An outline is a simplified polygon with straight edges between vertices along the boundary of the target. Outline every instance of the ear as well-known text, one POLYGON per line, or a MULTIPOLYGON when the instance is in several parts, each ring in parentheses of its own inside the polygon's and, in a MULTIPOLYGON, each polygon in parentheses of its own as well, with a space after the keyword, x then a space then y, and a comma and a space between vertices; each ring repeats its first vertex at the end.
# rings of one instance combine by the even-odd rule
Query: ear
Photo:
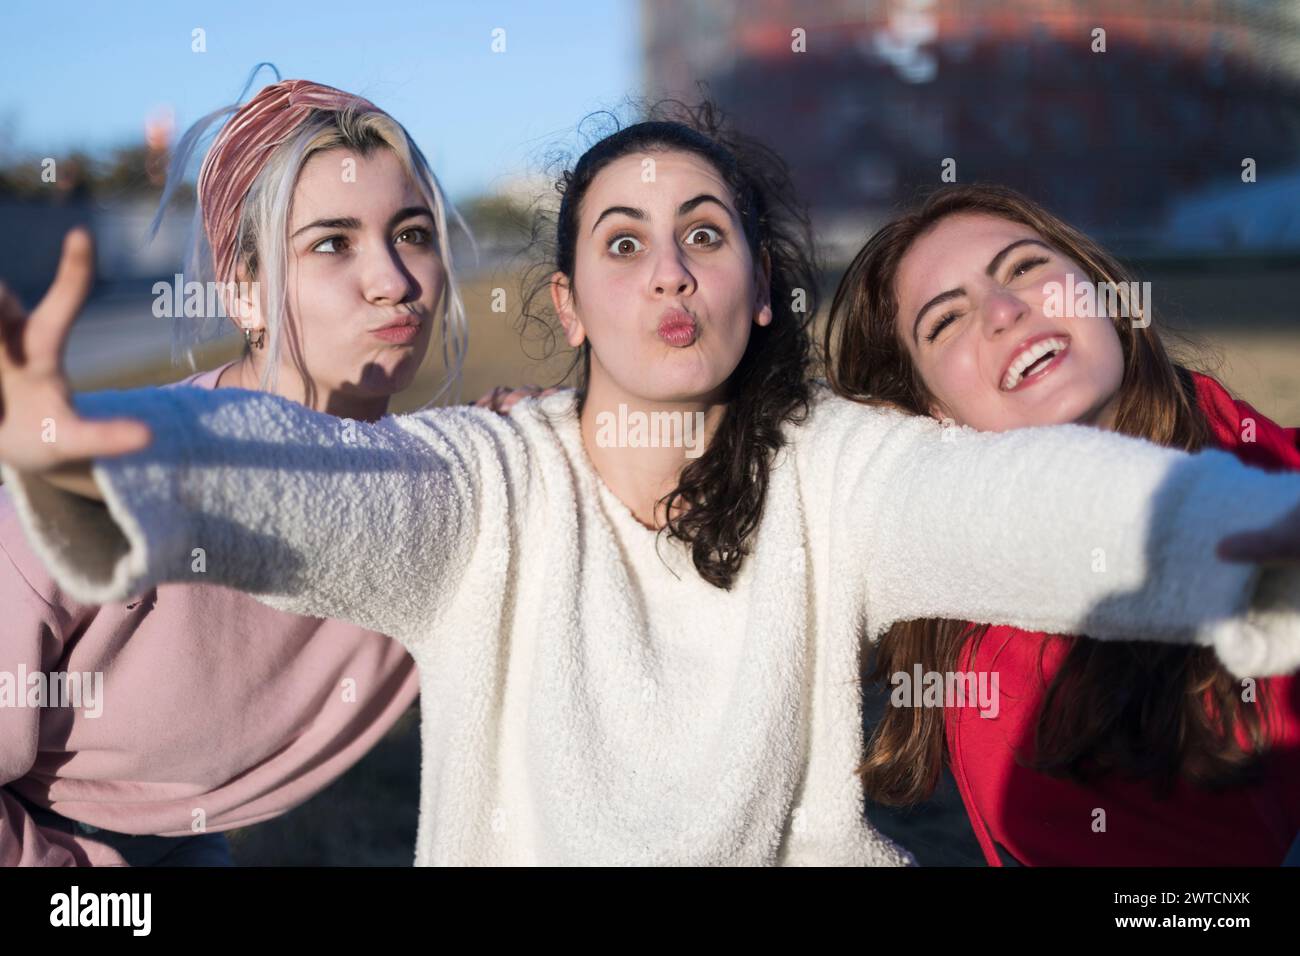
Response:
POLYGON ((569 278, 557 270, 551 276, 549 289, 554 309, 564 329, 566 340, 571 347, 579 347, 585 339, 585 330, 574 309, 572 286, 569 278))
POLYGON ((251 329, 255 332, 266 328, 266 321, 261 308, 259 285, 256 280, 251 279, 245 265, 241 263, 237 268, 235 282, 225 284, 222 290, 222 299, 226 314, 241 333, 246 328, 251 329))
POLYGON ((759 272, 756 278, 757 289, 755 323, 761 327, 769 325, 773 318, 771 303, 771 259, 768 251, 765 247, 760 250, 759 265, 759 272))
POLYGON ((933 400, 927 411, 930 417, 947 426, 956 425, 960 427, 963 423, 956 418, 940 401, 933 400))

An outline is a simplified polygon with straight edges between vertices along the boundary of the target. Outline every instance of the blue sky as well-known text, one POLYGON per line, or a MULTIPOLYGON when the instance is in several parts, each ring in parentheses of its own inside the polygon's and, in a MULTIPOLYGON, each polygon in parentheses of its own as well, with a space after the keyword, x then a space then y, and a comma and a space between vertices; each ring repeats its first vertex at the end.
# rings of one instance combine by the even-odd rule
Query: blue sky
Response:
POLYGON ((234 100, 255 63, 271 60, 285 78, 304 77, 366 95, 410 129, 454 199, 489 190, 506 179, 534 171, 545 147, 570 142, 577 121, 592 110, 618 105, 627 94, 640 94, 641 63, 638 6, 634 0, 321 0, 303 3, 280 0, 207 0, 203 2, 43 2, 4 0, 0 5, 0 138, 17 151, 57 155, 75 146, 95 151, 140 140, 146 116, 164 105, 175 110, 178 132, 202 114, 234 100), (205 30, 207 53, 191 51, 192 29, 205 30), (505 29, 505 53, 491 52, 493 28, 505 29))

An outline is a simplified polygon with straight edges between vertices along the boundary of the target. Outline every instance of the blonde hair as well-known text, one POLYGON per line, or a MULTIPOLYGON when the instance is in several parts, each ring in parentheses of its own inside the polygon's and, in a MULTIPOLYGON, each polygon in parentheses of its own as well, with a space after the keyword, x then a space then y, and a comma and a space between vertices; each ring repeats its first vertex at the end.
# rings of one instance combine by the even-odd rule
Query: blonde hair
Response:
MULTIPOLYGON (((294 190, 302 170, 313 154, 339 147, 367 155, 376 148, 389 148, 399 160, 434 214, 436 246, 446 278, 441 304, 441 346, 445 377, 426 407, 447 396, 458 402, 465 355, 468 348, 468 322, 453 265, 447 221, 450 215, 474 243, 467 226, 451 206, 424 156, 401 124, 379 109, 350 106, 342 109, 315 109, 288 140, 275 147, 241 202, 238 225, 239 261, 259 284, 266 323, 267 359, 260 384, 263 389, 274 390, 286 341, 288 306, 286 281, 289 259, 288 224, 294 190)), ((239 110, 238 104, 214 111, 196 122, 181 139, 173 158, 153 226, 155 234, 165 209, 206 134, 239 110)), ((196 349, 228 333, 227 314, 205 314, 197 318, 178 315, 173 320, 173 362, 183 358, 194 369, 196 349)), ((234 277, 216 275, 200 206, 196 203, 184 268, 187 280, 229 283, 234 277)), ((313 386, 299 365, 309 392, 313 386)))

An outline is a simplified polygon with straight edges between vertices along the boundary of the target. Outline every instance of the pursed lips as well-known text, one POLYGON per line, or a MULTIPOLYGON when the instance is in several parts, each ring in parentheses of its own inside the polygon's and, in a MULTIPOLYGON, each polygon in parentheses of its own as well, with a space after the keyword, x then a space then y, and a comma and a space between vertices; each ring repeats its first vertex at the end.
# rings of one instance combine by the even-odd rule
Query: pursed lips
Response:
POLYGON ((656 335, 668 345, 679 348, 692 345, 698 335, 698 324, 694 316, 685 309, 678 307, 670 307, 661 314, 656 330, 656 335))

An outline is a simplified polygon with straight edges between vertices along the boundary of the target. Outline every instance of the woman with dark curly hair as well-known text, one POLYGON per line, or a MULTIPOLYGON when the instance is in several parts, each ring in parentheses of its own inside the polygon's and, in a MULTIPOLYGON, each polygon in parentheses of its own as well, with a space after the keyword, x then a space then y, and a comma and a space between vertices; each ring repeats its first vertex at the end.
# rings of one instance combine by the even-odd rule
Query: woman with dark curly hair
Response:
POLYGON ((421 671, 423 762, 418 864, 905 864, 911 857, 866 823, 854 767, 861 756, 859 645, 901 619, 940 615, 1116 638, 1137 631, 1157 640, 1210 643, 1230 665, 1285 671, 1300 664, 1300 611, 1285 604, 1298 573, 1219 561, 1212 547, 1222 534, 1275 524, 1281 541, 1258 557, 1296 557, 1300 478, 1263 474, 1225 457, 1194 457, 1114 434, 1082 428, 948 439, 935 421, 839 399, 809 380, 809 321, 815 301, 808 232, 779 159, 696 115, 685 122, 650 118, 595 143, 564 179, 550 298, 567 343, 583 350, 583 388, 518 402, 505 419, 481 408, 443 408, 342 427, 338 421, 266 394, 170 389, 69 397, 57 358, 80 301, 72 279, 63 280, 28 323, 6 319, 12 347, 0 362, 0 460, 40 554, 70 590, 92 600, 112 599, 162 580, 193 580, 192 550, 205 548, 207 578, 300 613, 342 617, 392 635, 409 648, 421 671), (41 442, 46 418, 67 441, 41 442), (1107 573, 1092 571, 1094 548, 1107 554, 1107 573))

